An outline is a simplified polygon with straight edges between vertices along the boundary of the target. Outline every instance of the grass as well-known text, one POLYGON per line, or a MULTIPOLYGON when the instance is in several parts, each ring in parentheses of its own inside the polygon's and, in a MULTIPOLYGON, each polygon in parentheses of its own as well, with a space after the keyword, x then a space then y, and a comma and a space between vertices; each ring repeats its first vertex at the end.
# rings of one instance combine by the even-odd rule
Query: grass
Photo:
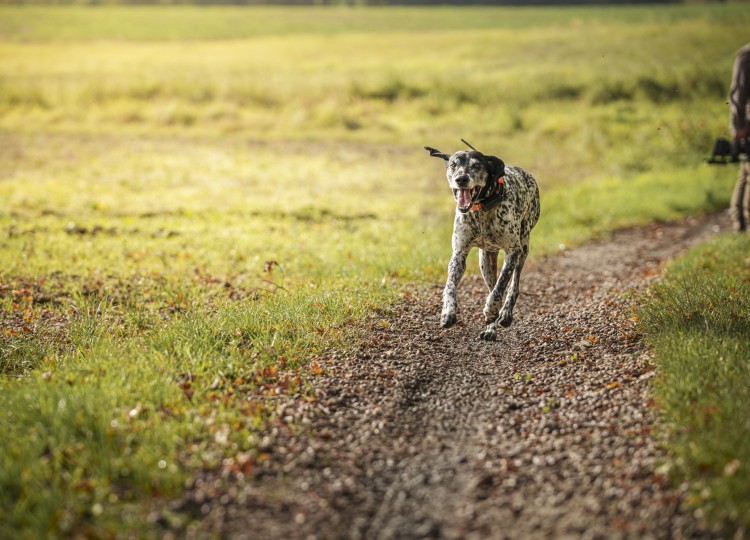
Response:
MULTIPOLYGON (((284 7, 262 6, 243 7, 227 6, 142 6, 61 6, 5 5, 0 23, 0 35, 4 40, 21 41, 54 41, 58 42, 111 40, 150 41, 239 40, 268 36, 288 36, 308 34, 329 36, 348 33, 387 34, 406 32, 428 34, 433 32, 460 31, 483 29, 494 30, 523 29, 572 25, 578 26, 612 22, 638 25, 646 21, 667 24, 682 20, 707 19, 722 24, 731 23, 742 6, 732 6, 728 9, 708 9, 702 5, 684 6, 654 5, 645 10, 640 7, 612 6, 597 10, 572 6, 545 9, 518 7, 495 8, 470 6, 461 8, 443 7, 425 9, 395 6, 358 8, 297 6, 290 10, 284 7)), ((13 3, 4 1, 0 5, 13 3)))
POLYGON ((114 11, 86 9, 44 11, 60 33, 84 24, 96 29, 140 16, 138 27, 153 34, 149 41, 132 32, 117 40, 79 30, 83 37, 60 44, 43 31, 46 17, 34 17, 34 8, 4 8, 3 16, 25 19, 0 47, 3 60, 0 76, 0 128, 17 132, 41 124, 60 133, 87 131, 148 135, 181 133, 256 139, 343 140, 397 144, 418 148, 421 144, 456 145, 456 131, 481 147, 498 148, 552 182, 600 173, 620 176, 631 167, 652 170, 705 145, 725 129, 727 77, 747 16, 740 6, 587 10, 471 9, 458 18, 471 29, 449 27, 456 18, 449 9, 421 10, 293 10, 288 16, 293 22, 304 13, 311 22, 306 32, 290 23, 289 34, 253 32, 250 24, 241 39, 201 39, 200 28, 211 27, 227 17, 274 22, 286 11, 275 9, 204 9, 206 24, 188 27, 194 9, 118 8, 114 11), (177 39, 154 40, 164 28, 180 28, 177 39), (554 139, 555 153, 539 151, 539 141, 554 139), (342 31, 371 24, 370 32, 342 31), (587 24, 587 40, 578 39, 583 24, 587 24), (337 21, 341 24, 336 32, 324 30, 337 21), (584 159, 553 158, 573 153, 584 159), (639 155, 629 155, 632 146, 639 149, 639 155), (421 29, 412 28, 421 16, 421 29), (445 66, 459 66, 456 74, 445 66))
MULTIPOLYGON (((726 125, 725 85, 750 15, 735 6, 671 8, 469 9, 96 8, 0 7, 0 410, 0 428, 14 435, 0 444, 0 537, 105 536, 113 532, 155 533, 147 518, 151 506, 178 493, 200 467, 247 474, 264 458, 258 442, 271 428, 294 429, 277 416, 274 396, 286 393, 308 398, 316 376, 327 367, 329 347, 355 346, 369 339, 358 330, 366 317, 385 317, 392 302, 445 277, 453 206, 440 164, 421 149, 426 144, 453 151, 462 137, 534 172, 542 189, 542 218, 532 238, 532 256, 552 253, 618 228, 723 208, 727 203, 735 171, 700 164, 726 125)), ((176 527, 192 516, 173 516, 176 527)))
POLYGON ((673 473, 678 481, 689 480, 692 492, 690 501, 707 517, 734 529, 750 527, 750 424, 747 413, 750 402, 750 290, 750 239, 745 236, 722 236, 694 249, 687 255, 671 264, 665 279, 655 289, 655 296, 642 309, 642 325, 655 351, 660 373, 655 393, 661 407, 663 422, 662 430, 674 459, 673 473))

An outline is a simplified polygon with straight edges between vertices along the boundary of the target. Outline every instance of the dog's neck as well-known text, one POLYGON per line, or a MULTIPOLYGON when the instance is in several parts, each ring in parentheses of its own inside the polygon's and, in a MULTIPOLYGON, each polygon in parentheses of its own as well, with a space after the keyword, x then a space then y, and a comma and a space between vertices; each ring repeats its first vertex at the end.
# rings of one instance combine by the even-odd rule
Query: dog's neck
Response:
POLYGON ((495 207, 502 202, 505 194, 505 184, 504 177, 500 175, 491 187, 490 193, 484 196, 480 197, 478 201, 471 206, 470 211, 488 211, 495 207))

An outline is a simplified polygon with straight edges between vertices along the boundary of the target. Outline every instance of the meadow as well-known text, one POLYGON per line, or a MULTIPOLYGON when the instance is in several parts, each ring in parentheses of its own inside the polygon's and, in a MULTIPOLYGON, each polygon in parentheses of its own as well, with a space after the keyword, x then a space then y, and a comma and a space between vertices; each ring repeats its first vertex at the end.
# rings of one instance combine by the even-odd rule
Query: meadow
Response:
POLYGON ((14 435, 0 442, 0 536, 105 535, 118 530, 147 535, 149 505, 176 495, 200 467, 253 468, 263 434, 278 421, 272 396, 286 392, 308 397, 332 347, 354 346, 366 339, 359 322, 374 317, 386 320, 393 303, 443 279, 449 254, 453 203, 440 166, 421 147, 457 150, 460 138, 535 173, 542 191, 542 217, 532 240, 532 257, 550 254, 618 228, 723 208, 727 203, 736 171, 701 164, 716 136, 727 134, 726 95, 734 52, 743 44, 750 15, 741 5, 607 8, 387 8, 0 7, 0 410, 0 429, 14 435))

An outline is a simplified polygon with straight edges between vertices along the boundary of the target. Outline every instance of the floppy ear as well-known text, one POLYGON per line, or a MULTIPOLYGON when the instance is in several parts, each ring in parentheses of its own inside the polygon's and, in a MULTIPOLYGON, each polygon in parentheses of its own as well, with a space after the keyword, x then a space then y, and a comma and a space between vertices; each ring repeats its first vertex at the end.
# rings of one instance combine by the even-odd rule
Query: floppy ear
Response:
POLYGON ((502 160, 495 156, 485 156, 487 163, 489 171, 488 171, 492 180, 495 180, 505 175, 505 165, 502 160))
POLYGON ((429 147, 425 146, 424 149, 430 152, 430 156, 445 159, 443 160, 447 161, 450 159, 450 155, 443 153, 436 149, 429 147))

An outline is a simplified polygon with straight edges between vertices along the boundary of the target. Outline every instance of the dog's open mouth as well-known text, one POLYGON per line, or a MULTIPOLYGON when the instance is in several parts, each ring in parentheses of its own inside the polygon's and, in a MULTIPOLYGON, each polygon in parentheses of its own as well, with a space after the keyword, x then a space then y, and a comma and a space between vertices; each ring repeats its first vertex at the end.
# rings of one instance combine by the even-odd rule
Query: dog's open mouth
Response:
POLYGON ((480 187, 476 187, 472 189, 454 189, 454 197, 456 200, 459 211, 464 212, 469 211, 473 204, 474 199, 478 193, 480 187))

